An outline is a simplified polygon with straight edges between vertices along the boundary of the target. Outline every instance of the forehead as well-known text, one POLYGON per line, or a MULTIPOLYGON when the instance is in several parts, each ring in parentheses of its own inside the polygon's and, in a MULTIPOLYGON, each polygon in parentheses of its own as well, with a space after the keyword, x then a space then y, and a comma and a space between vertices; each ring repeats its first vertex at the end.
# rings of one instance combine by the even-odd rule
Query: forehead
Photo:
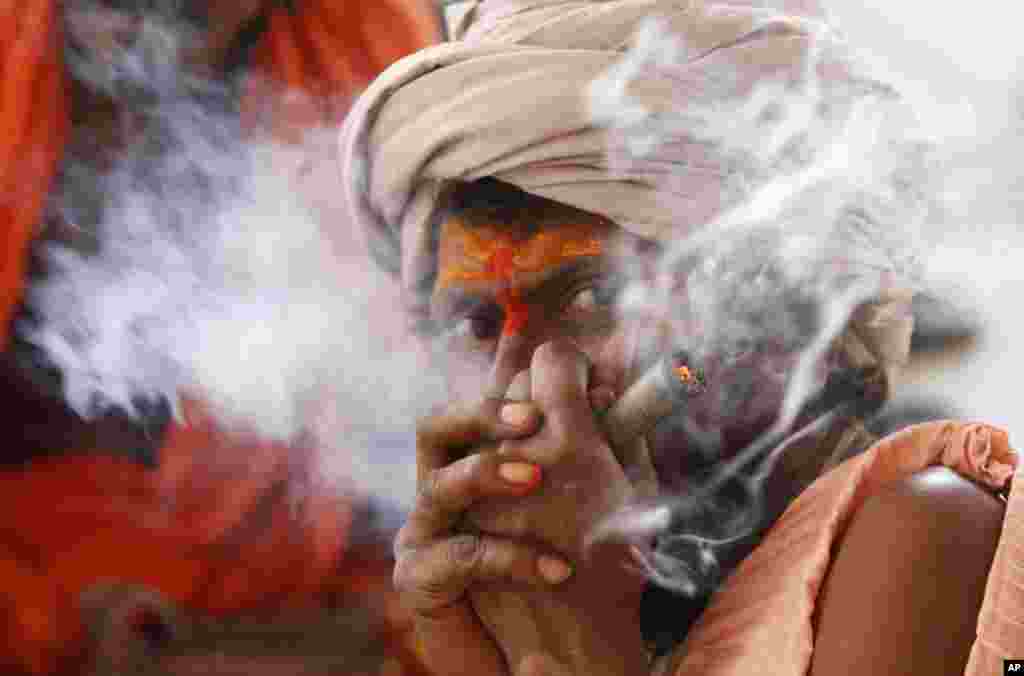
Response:
POLYGON ((618 228, 601 216, 526 193, 506 184, 490 181, 462 186, 450 201, 453 205, 441 223, 438 238, 438 272, 436 288, 443 288, 458 282, 465 283, 475 281, 473 271, 482 273, 489 263, 501 265, 501 257, 507 258, 504 264, 507 272, 520 278, 584 256, 595 256, 606 253, 618 228))
POLYGON ((607 223, 582 220, 570 220, 565 222, 477 224, 456 218, 445 222, 441 225, 438 252, 438 285, 442 287, 457 281, 452 273, 487 267, 489 262, 503 251, 509 251, 511 273, 526 273, 545 269, 580 257, 607 254, 615 228, 607 223))

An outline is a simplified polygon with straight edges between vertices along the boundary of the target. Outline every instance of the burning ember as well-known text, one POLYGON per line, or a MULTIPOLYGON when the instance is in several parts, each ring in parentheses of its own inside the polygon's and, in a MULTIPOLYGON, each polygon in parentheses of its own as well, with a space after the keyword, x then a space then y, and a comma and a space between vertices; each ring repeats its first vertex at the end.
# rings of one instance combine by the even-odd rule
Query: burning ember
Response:
POLYGON ((685 351, 679 351, 671 358, 666 366, 670 369, 670 373, 676 377, 676 386, 691 394, 699 394, 704 391, 706 384, 704 372, 699 366, 695 366, 691 355, 685 351))

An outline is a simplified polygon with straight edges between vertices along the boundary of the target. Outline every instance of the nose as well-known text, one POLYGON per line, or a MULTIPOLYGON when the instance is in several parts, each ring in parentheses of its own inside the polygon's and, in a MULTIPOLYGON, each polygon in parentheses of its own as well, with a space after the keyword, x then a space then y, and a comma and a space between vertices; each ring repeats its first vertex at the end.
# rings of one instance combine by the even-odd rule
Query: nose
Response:
POLYGON ((540 313, 531 313, 529 320, 513 331, 505 330, 500 336, 489 381, 488 396, 503 397, 512 381, 519 372, 529 369, 535 351, 542 345, 556 339, 569 340, 579 349, 574 340, 552 329, 551 322, 544 322, 540 313))
POLYGON ((537 340, 527 331, 512 331, 504 330, 499 339, 491 372, 488 379, 487 396, 494 398, 504 398, 506 391, 517 373, 528 368, 534 351, 538 345, 537 340))

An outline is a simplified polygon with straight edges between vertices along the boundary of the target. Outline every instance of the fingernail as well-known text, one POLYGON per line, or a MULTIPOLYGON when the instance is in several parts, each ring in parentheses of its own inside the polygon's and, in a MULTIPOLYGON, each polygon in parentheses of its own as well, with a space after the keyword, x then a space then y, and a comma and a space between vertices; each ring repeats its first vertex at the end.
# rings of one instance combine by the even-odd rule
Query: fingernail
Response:
POLYGON ((530 405, 522 403, 511 403, 505 405, 501 408, 500 415, 501 420, 505 423, 513 426, 520 427, 524 425, 529 421, 532 409, 530 405))
POLYGON ((540 472, 540 467, 529 463, 516 462, 500 463, 498 470, 499 475, 505 480, 514 484, 527 484, 535 482, 539 478, 540 472))
POLYGON ((572 569, 570 565, 558 558, 546 555, 542 555, 538 560, 538 568, 541 575, 549 584, 558 584, 564 581, 570 577, 572 573, 572 569))

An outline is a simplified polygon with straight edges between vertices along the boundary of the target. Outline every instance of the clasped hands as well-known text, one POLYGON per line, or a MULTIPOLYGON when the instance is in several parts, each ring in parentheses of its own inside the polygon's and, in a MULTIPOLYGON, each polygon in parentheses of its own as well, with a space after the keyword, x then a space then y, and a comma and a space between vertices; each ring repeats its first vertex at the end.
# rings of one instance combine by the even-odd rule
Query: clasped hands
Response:
MULTIPOLYGON (((531 402, 510 403, 502 397, 512 377, 499 352, 488 393, 479 404, 453 407, 420 423, 417 442, 418 497, 411 514, 396 538, 394 584, 414 616, 418 641, 429 667, 437 673, 504 676, 633 675, 647 672, 638 614, 644 579, 627 565, 628 547, 615 545, 584 548, 587 534, 596 523, 631 501, 637 493, 600 430, 588 381, 588 360, 570 342, 554 341, 535 349, 530 366, 531 402)), ((649 463, 646 453, 630 455, 649 463)))

